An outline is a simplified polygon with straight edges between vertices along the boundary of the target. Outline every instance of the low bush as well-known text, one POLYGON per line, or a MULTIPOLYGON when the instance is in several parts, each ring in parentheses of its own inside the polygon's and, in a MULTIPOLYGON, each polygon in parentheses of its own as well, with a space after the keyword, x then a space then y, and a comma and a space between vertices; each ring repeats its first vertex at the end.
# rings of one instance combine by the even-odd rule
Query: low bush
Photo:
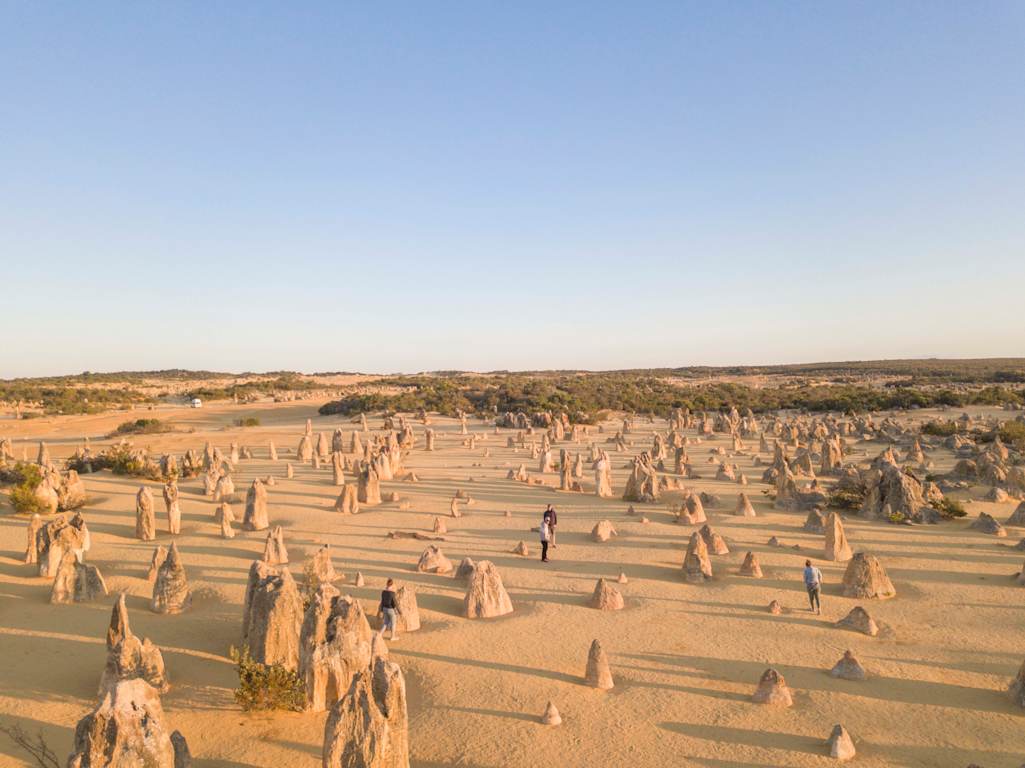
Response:
POLYGON ((16 512, 23 514, 48 513, 50 509, 36 497, 35 491, 42 482, 43 478, 40 468, 33 464, 21 462, 5 472, 5 477, 10 477, 15 484, 10 493, 10 501, 16 512))
POLYGON ((958 432, 958 427, 955 421, 932 421, 923 425, 921 429, 922 434, 945 437, 953 435, 958 432))
POLYGON ((81 473, 89 471, 97 472, 105 469, 110 470, 113 474, 145 478, 153 480, 163 480, 159 467, 154 464, 145 462, 133 449, 130 443, 121 442, 87 458, 79 457, 73 457, 67 461, 66 467, 81 473))
POLYGON ((256 417, 247 417, 245 418, 240 418, 233 421, 235 427, 255 427, 260 425, 260 419, 256 417))
POLYGON ((134 420, 125 422, 119 425, 108 437, 117 437, 129 435, 156 434, 173 431, 173 427, 158 419, 154 418, 140 418, 134 420))
POLYGON ((836 487, 829 493, 828 500, 828 506, 841 509, 857 510, 861 508, 864 502, 865 494, 864 489, 847 487, 842 488, 836 487))
POLYGON ((934 506, 941 514, 944 518, 961 518, 966 516, 967 512, 961 503, 953 499, 946 497, 940 501, 935 503, 934 506))
POLYGON ((248 647, 240 649, 231 646, 229 654, 236 666, 239 677, 239 685, 234 694, 235 699, 244 711, 274 710, 301 711, 305 708, 306 700, 305 686, 297 673, 290 671, 279 665, 264 665, 252 659, 248 647))

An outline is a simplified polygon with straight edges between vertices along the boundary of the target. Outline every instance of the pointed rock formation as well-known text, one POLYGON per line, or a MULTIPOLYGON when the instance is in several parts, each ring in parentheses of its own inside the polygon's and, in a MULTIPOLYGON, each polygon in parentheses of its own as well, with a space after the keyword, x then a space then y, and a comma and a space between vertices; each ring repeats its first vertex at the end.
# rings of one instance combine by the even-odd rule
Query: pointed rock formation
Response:
POLYGON ((315 712, 324 711, 345 696, 356 673, 368 670, 376 657, 387 658, 387 650, 380 640, 375 657, 375 637, 359 602, 348 596, 342 596, 337 589, 329 584, 321 584, 314 594, 304 617, 300 635, 300 647, 299 676, 303 679, 307 695, 307 709, 315 712))
POLYGON ((167 549, 162 545, 158 545, 153 552, 147 574, 147 582, 155 582, 160 567, 167 558, 167 549))
POLYGON ((762 570, 756 556, 753 552, 748 551, 740 568, 740 575, 758 578, 763 578, 762 570))
POLYGON ((170 733, 166 725, 158 692, 142 678, 119 681, 103 692, 99 703, 94 710, 79 721, 75 729, 73 751, 68 760, 68 768, 127 768, 131 766, 150 768, 182 768, 188 766, 188 750, 183 737, 178 732, 170 733))
POLYGON ((51 604, 70 604, 93 601, 108 594, 106 585, 100 572, 96 566, 79 562, 74 551, 65 551, 58 566, 51 592, 50 600, 51 604))
POLYGON ((263 556, 263 561, 270 565, 275 566, 287 564, 289 560, 287 549, 284 541, 283 528, 279 525, 269 532, 265 544, 265 548, 263 556))
POLYGON ((248 646, 253 660, 266 665, 280 664, 293 672, 297 669, 299 656, 298 644, 303 617, 303 604, 294 580, 286 568, 277 568, 256 560, 250 569, 244 604, 242 642, 248 646))
POLYGON ((220 529, 221 537, 227 539, 234 538, 235 534, 231 524, 236 520, 234 514, 229 504, 225 503, 221 503, 217 508, 216 517, 220 529))
POLYGON ((783 611, 782 607, 778 600, 772 600, 769 605, 768 609, 771 615, 781 615, 783 611))
POLYGON ((267 491, 264 484, 258 479, 254 479, 247 492, 245 509, 242 527, 246 530, 251 531, 263 530, 269 528, 267 491))
POLYGON ((736 516, 751 517, 755 517, 756 513, 752 505, 748 496, 745 492, 741 492, 738 497, 736 506, 733 514, 736 516))
POLYGON ((152 493, 148 487, 142 486, 136 496, 136 538, 145 541, 151 541, 156 539, 156 527, 152 493))
POLYGON ((710 554, 717 555, 722 555, 729 554, 729 549, 721 535, 713 531, 707 523, 698 531, 704 540, 710 554))
POLYGON ((402 586, 396 592, 396 602, 397 608, 396 627, 399 632, 412 632, 420 629, 421 625, 415 591, 412 587, 402 586))
POLYGON ((595 639, 591 644, 588 655, 585 673, 585 680, 587 685, 604 690, 613 689, 614 683, 607 656, 599 640, 595 639))
POLYGON ((879 627, 865 609, 860 606, 855 606, 848 614, 837 622, 836 626, 854 631, 870 636, 875 637, 879 632, 879 627))
POLYGON ((589 601, 590 607, 601 610, 610 611, 622 610, 625 604, 622 595, 617 588, 613 586, 603 578, 599 578, 589 601))
POLYGON ((181 530, 181 513, 179 497, 179 490, 176 482, 172 479, 163 487, 163 496, 168 522, 168 532, 172 535, 180 534, 181 530))
POLYGON ((373 668, 357 672, 348 691, 342 699, 333 706, 326 722, 322 761, 323 768, 409 768, 408 723, 404 677, 398 664, 379 658, 373 668))
POLYGON ((846 761, 854 758, 856 754, 854 743, 849 733, 840 723, 834 726, 827 743, 830 751, 830 756, 840 761, 846 761))
POLYGON ((699 495, 691 492, 686 498, 680 512, 680 521, 691 525, 707 523, 707 518, 702 501, 699 495))
POLYGON ((161 651, 147 639, 140 640, 131 632, 124 593, 120 593, 114 604, 106 637, 107 657, 99 688, 100 695, 119 681, 140 678, 144 680, 161 693, 168 691, 169 687, 161 651))
POLYGON ((562 719, 558 710, 552 701, 549 701, 546 706, 545 710, 541 717, 541 724, 548 726, 557 726, 562 724, 562 719))
POLYGON ((847 597, 860 598, 874 598, 883 599, 895 597, 896 593, 892 584, 883 567, 875 556, 862 552, 855 554, 849 563, 843 577, 843 595, 847 597))
POLYGON ((379 472, 371 462, 366 462, 359 475, 357 496, 359 503, 373 506, 381 503, 380 479, 379 472))
POLYGON ((793 703, 791 693, 782 674, 770 667, 762 675, 757 688, 751 699, 756 703, 785 707, 790 707, 793 703))
POLYGON ((526 557, 530 556, 530 551, 524 541, 520 541, 517 545, 512 551, 512 553, 519 556, 526 557))
POLYGON ((851 650, 846 650, 841 658, 830 671, 830 675, 837 678, 848 680, 854 680, 858 681, 866 679, 867 675, 864 669, 851 650))
POLYGON ((337 580, 338 576, 333 566, 329 544, 323 544, 308 560, 304 567, 304 573, 308 583, 312 585, 329 584, 337 580))
POLYGON ((188 586, 184 567, 176 544, 172 542, 166 558, 159 567, 154 584, 151 602, 151 610, 156 613, 163 614, 177 614, 187 609, 191 603, 191 594, 188 586))
POLYGON ((343 488, 336 501, 334 507, 336 511, 342 514, 359 514, 358 486, 353 483, 346 483, 343 488))
MULTIPOLYGON (((802 529, 806 532, 820 535, 826 533, 826 519, 823 514, 819 509, 814 508, 809 511, 802 529)), ((844 559, 849 559, 850 555, 844 559)))
POLYGON ((23 562, 26 564, 37 564, 38 560, 37 539, 39 535, 39 531, 43 528, 43 522, 40 514, 36 513, 32 515, 29 523, 27 533, 27 544, 23 562))
POLYGON ((500 616, 513 612, 513 606, 497 569, 492 562, 483 559, 475 565, 469 578, 470 582, 464 600, 464 616, 468 618, 491 618, 500 616))
POLYGON ((824 558, 830 561, 845 562, 851 559, 852 552, 847 540, 842 522, 839 514, 835 511, 830 514, 825 526, 825 537, 824 558))
POLYGON ((712 569, 707 546, 704 539, 699 532, 694 532, 691 536, 683 564, 686 580, 691 583, 699 583, 712 578, 712 569))

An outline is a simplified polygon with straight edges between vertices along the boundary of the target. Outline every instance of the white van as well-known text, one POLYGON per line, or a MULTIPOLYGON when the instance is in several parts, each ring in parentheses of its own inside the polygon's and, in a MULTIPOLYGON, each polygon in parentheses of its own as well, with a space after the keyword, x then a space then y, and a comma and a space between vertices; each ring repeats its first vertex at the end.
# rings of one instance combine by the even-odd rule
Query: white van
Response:
POLYGON ((200 408, 202 407, 202 403, 201 399, 197 398, 193 398, 191 401, 191 407, 194 408, 200 408))

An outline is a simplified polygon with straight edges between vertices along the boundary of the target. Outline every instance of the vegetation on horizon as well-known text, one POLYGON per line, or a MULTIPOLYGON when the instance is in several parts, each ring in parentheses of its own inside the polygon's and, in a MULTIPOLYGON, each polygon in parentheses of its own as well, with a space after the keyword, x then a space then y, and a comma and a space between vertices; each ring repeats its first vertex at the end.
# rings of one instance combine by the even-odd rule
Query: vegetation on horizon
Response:
POLYGON ((516 374, 485 377, 464 376, 445 378, 425 376, 384 379, 380 385, 402 388, 398 393, 371 392, 353 394, 321 406, 321 415, 352 415, 371 411, 412 412, 423 409, 453 416, 460 410, 468 412, 566 411, 574 421, 587 422, 601 410, 664 414, 674 408, 689 408, 693 411, 714 411, 735 407, 759 412, 789 410, 852 412, 939 406, 994 405, 1025 402, 1025 390, 1016 391, 995 385, 975 390, 956 390, 948 388, 876 387, 865 385, 808 385, 755 387, 723 381, 706 385, 678 385, 658 377, 621 373, 553 377, 534 377, 516 374))

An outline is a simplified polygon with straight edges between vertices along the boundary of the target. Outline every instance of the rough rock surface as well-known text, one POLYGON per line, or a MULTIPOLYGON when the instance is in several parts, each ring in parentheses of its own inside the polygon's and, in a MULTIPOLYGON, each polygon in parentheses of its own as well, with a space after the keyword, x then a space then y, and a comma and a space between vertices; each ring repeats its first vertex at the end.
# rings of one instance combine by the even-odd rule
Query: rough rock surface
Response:
POLYGON ((242 643, 248 646, 253 660, 266 665, 279 664, 292 671, 297 670, 299 657, 299 639, 303 616, 303 604, 297 587, 287 568, 277 568, 260 561, 256 561, 251 565, 244 604, 242 643))
POLYGON ((148 487, 142 486, 136 496, 136 538, 145 541, 156 540, 156 526, 153 495, 148 487))
POLYGON ((124 593, 120 593, 114 604, 106 637, 107 659, 98 690, 101 694, 119 681, 140 678, 144 680, 159 692, 163 693, 170 689, 161 652, 148 638, 141 640, 131 632, 124 593))
POLYGON ((824 556, 826 560, 837 562, 845 562, 851 559, 852 551, 847 540, 840 515, 835 511, 830 513, 825 525, 825 535, 824 556))
POLYGON ((847 597, 860 598, 873 598, 884 599, 894 597, 896 593, 892 583, 877 558, 870 554, 860 552, 855 554, 849 562, 843 577, 843 595, 847 597))
POLYGON ((782 674, 770 667, 763 674, 751 699, 756 703, 785 707, 790 707, 793 703, 791 693, 782 674))
POLYGON ((348 690, 355 675, 368 669, 374 657, 374 635, 359 602, 348 596, 341 596, 336 588, 328 584, 323 584, 318 587, 305 614, 301 628, 299 674, 305 685, 307 697, 307 708, 312 711, 323 711, 342 698, 348 690))
POLYGON ((333 706, 326 722, 322 761, 324 768, 409 768, 408 723, 404 677, 398 664, 379 658, 372 668, 357 673, 344 697, 333 706))
POLYGON ((830 750, 830 756, 840 761, 846 761, 854 758, 856 754, 854 743, 848 731, 840 724, 836 724, 833 729, 827 743, 830 750))
POLYGON ((737 504, 733 513, 736 516, 755 517, 756 513, 752 505, 748 496, 745 492, 741 492, 738 496, 737 504))
POLYGON ((611 611, 622 610, 625 604, 622 595, 619 590, 603 578, 599 578, 589 601, 590 607, 601 610, 611 611))
POLYGON ((179 613, 187 609, 191 603, 191 594, 188 586, 184 567, 176 544, 172 543, 164 561, 159 567, 154 584, 151 603, 151 611, 162 614, 174 614, 179 613))
POLYGON ((255 478, 247 492, 243 523, 243 529, 250 531, 264 530, 269 527, 268 514, 268 503, 266 485, 259 480, 255 478))
POLYGON ((108 594, 105 582, 97 566, 79 562, 74 552, 69 550, 64 552, 58 567, 51 590, 50 603, 55 604, 70 604, 93 601, 108 594))
POLYGON ((1000 537, 1006 537, 1007 533, 1002 524, 992 516, 985 512, 980 512, 978 518, 971 523, 970 527, 983 533, 1000 537))
POLYGON ((837 622, 837 626, 843 628, 852 630, 873 637, 879 634, 879 629, 876 623, 864 608, 860 606, 855 606, 848 614, 837 622))
POLYGON ((748 551, 740 567, 740 575, 758 578, 763 578, 763 573, 755 553, 748 551))
POLYGON ((562 719, 558 710, 552 701, 549 701, 546 706, 545 710, 541 717, 541 724, 549 726, 557 726, 562 724, 562 719))
POLYGON ((846 650, 841 658, 833 667, 830 671, 830 675, 837 678, 848 680, 862 680, 866 679, 867 675, 864 669, 851 650, 846 650))
POLYGON ((142 678, 119 681, 102 693, 100 701, 94 710, 79 721, 75 730, 73 752, 68 761, 68 768, 127 768, 132 765, 141 768, 182 768, 188 765, 187 746, 180 734, 173 739, 167 727, 158 692, 142 678))
POLYGON ((618 534, 611 521, 604 519, 596 523, 591 532, 591 537, 593 541, 600 542, 606 542, 618 534))
POLYGON ((614 683, 607 656, 599 640, 595 639, 590 646, 585 671, 585 681, 589 686, 605 690, 613 688, 614 683))
POLYGON ((686 580, 692 583, 699 583, 712 578, 712 568, 707 546, 704 539, 699 532, 694 532, 691 536, 683 564, 686 580))
POLYGON ((491 561, 483 560, 476 564, 470 576, 470 582, 464 600, 464 616, 468 618, 490 618, 504 615, 513 612, 513 607, 498 570, 491 561))
POLYGON ((421 555, 417 565, 417 571, 424 573, 447 574, 452 572, 453 568, 452 562, 447 558, 439 547, 435 545, 429 545, 421 555))

